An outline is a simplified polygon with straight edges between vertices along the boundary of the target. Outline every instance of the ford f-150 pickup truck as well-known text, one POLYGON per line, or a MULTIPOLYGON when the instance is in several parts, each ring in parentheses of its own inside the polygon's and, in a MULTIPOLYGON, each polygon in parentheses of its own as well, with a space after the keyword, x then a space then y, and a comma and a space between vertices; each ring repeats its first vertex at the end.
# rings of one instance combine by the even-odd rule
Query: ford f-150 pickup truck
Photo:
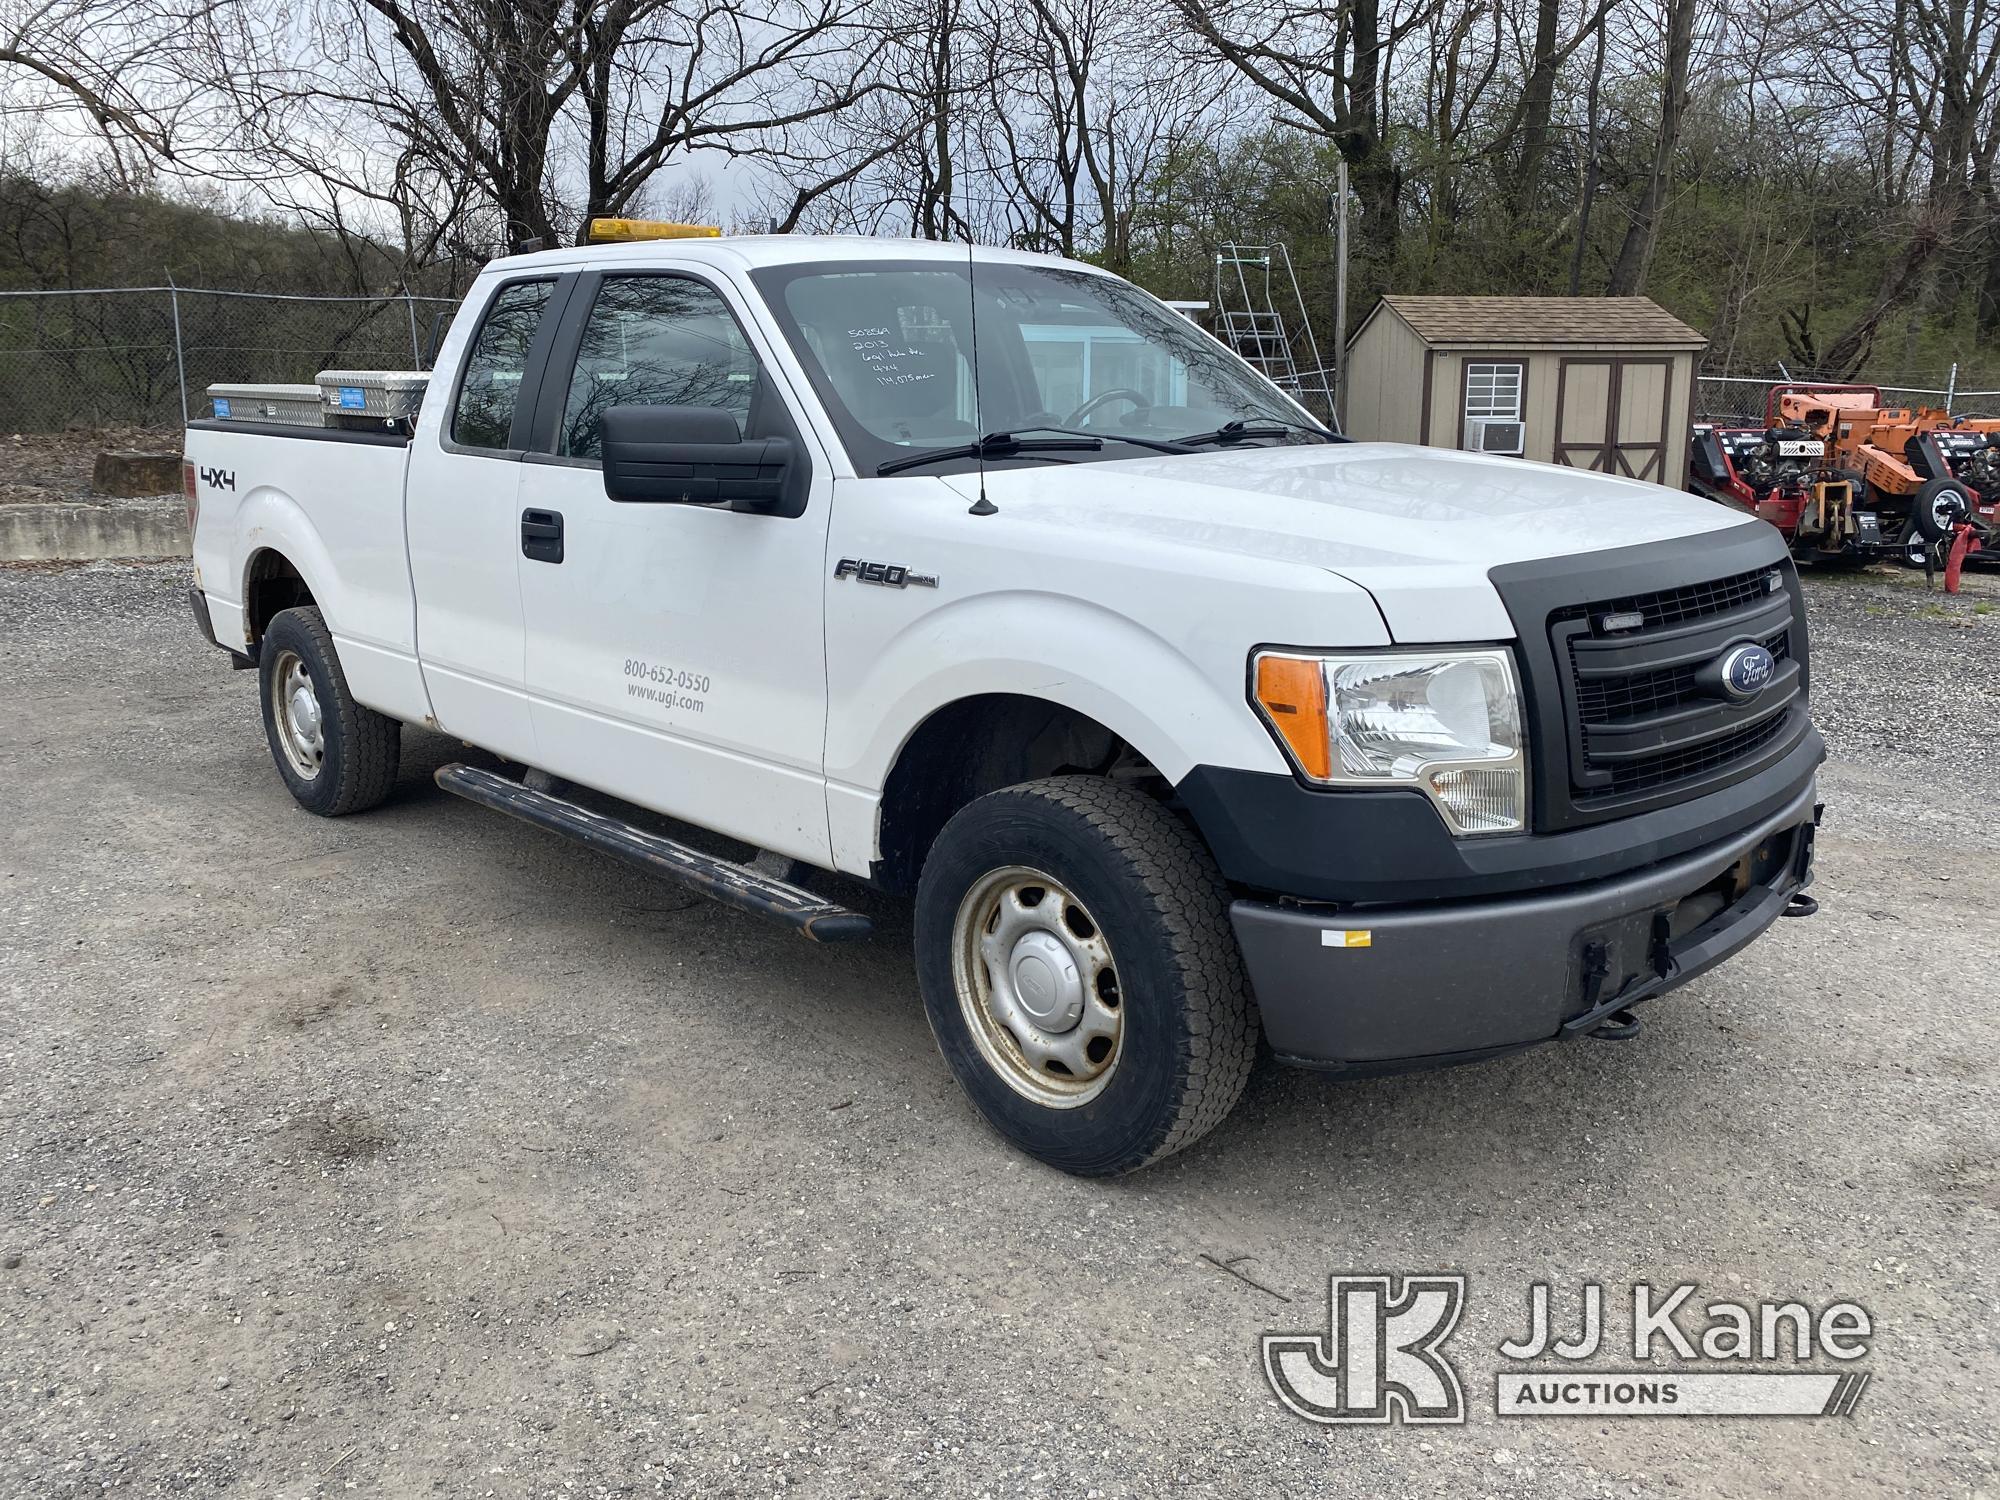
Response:
POLYGON ((307 811, 337 817, 381 803, 395 783, 402 725, 426 726, 491 753, 437 772, 444 788, 827 941, 866 936, 869 918, 810 888, 817 869, 913 896, 916 981, 945 1063, 990 1123, 1024 1151, 1076 1174, 1128 1171, 1195 1142, 1229 1113, 1263 1036, 1281 1060, 1350 1075, 1471 1061, 1558 1039, 1631 1035, 1638 1006, 1719 963, 1786 914, 1807 914, 1821 742, 1808 717, 1806 617, 1784 539, 1768 525, 1646 483, 1514 460, 1344 439, 1163 303, 1102 270, 1027 253, 874 239, 726 238, 580 247, 497 260, 481 274, 444 339, 413 424, 283 425, 242 409, 191 424, 186 443, 200 630, 256 673, 276 770, 307 811))

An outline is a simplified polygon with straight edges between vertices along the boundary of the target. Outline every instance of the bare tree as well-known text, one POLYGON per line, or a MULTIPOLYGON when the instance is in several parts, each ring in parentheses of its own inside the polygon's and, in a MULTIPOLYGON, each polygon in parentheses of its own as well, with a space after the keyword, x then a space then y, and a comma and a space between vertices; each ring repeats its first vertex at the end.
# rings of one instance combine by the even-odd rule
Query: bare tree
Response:
POLYGON ((1595 28, 1595 51, 1586 91, 1586 111, 1582 169, 1578 192, 1576 226, 1568 277, 1568 295, 1575 296, 1580 293, 1583 266, 1589 243, 1591 217, 1601 181, 1601 117, 1602 85, 1607 55, 1606 17, 1600 12, 1595 28))
POLYGON ((201 89, 199 59, 210 54, 206 44, 227 21, 228 0, 0 0, 0 113, 26 114, 45 120, 71 110, 105 141, 114 163, 136 176, 148 157, 172 162, 184 144, 179 138, 195 108, 201 89))
MULTIPOLYGON (((1888 141, 1903 143, 1900 153, 1885 145, 1887 187, 1904 201, 1899 249, 1887 260, 1870 301, 1848 327, 1827 343, 1823 359, 1829 367, 1851 371, 1867 360, 1884 321, 1899 306, 1932 301, 1945 263, 1967 252, 1989 282, 2000 283, 2000 219, 1994 215, 1992 168, 1998 125, 1995 80, 2000 77, 2000 9, 1990 0, 1946 0, 1941 5, 1898 0, 1891 8, 1855 5, 1847 34, 1850 51, 1888 81, 1885 96, 1875 105, 1888 141)), ((1980 322, 2000 329, 2000 306, 1988 317, 1982 305, 1980 322)))
MULTIPOLYGON (((1531 217, 1544 183, 1545 169, 1555 135, 1555 105, 1558 84, 1569 58, 1594 38, 1599 43, 1598 66, 1601 70, 1603 30, 1616 0, 1600 0, 1588 6, 1573 29, 1568 27, 1561 0, 1535 0, 1535 21, 1523 85, 1516 104, 1496 131, 1496 151, 1512 217, 1518 221, 1531 217)), ((1496 17, 1505 8, 1496 6, 1496 17)))
POLYGON ((1144 190, 1169 157, 1192 140, 1226 134, 1227 76, 1174 48, 1153 17, 1124 0, 1029 0, 1029 10, 996 9, 991 24, 999 66, 993 77, 986 168, 1024 210, 1019 240, 1073 256, 1086 248, 1112 269, 1129 269, 1144 190))
POLYGON ((1608 293, 1617 297, 1642 293, 1658 242, 1664 212, 1674 179, 1674 160, 1685 122, 1696 19, 1701 0, 1664 0, 1659 83, 1660 109, 1650 165, 1609 279, 1608 293))
MULTIPOLYGON (((0 0, 0 125, 57 142, 66 182, 151 183, 180 198, 216 182, 310 230, 316 280, 372 295, 399 284, 453 291, 493 249, 564 242, 590 214, 722 215, 740 225, 976 238, 1088 257, 1166 289, 1198 289, 1219 240, 1248 232, 1290 241, 1316 318, 1331 314, 1329 191, 1334 156, 1345 162, 1361 208, 1352 308, 1376 290, 1651 290, 1713 334, 1718 358, 1849 372, 1894 336, 1905 367, 1960 353, 2000 378, 2000 132, 2000 0, 1429 0, 1079 0, 282 0, 0 0), (78 139, 101 159, 77 170, 78 139), (698 175, 714 162, 726 194, 698 175)), ((8 171, 50 170, 15 146, 8 171)))
POLYGON ((1310 0, 1174 0, 1187 26, 1213 53, 1277 103, 1286 122, 1328 139, 1345 159, 1363 213, 1362 232, 1379 260, 1393 257, 1400 225, 1400 202, 1405 175, 1390 142, 1390 84, 1395 75, 1397 51, 1407 40, 1427 34, 1439 15, 1444 0, 1342 0, 1331 6, 1310 0))
POLYGON ((256 92, 239 97, 239 113, 269 171, 308 186, 292 197, 369 204, 392 211, 414 253, 428 254, 486 233, 508 248, 562 242, 580 219, 628 210, 662 170, 709 151, 799 175, 815 169, 803 129, 880 88, 873 65, 883 41, 864 0, 707 0, 695 5, 655 0, 315 0, 309 38, 278 32, 266 38, 281 56, 256 92), (364 150, 342 149, 359 134, 368 139, 364 150))

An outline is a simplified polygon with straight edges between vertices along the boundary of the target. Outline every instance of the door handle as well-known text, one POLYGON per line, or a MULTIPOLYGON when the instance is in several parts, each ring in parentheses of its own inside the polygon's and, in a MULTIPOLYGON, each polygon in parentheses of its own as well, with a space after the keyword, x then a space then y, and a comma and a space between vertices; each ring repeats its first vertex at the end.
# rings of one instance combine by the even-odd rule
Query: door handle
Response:
POLYGON ((522 511, 521 519, 521 545, 523 555, 529 559, 560 564, 564 558, 564 527, 562 514, 554 511, 533 508, 522 511))

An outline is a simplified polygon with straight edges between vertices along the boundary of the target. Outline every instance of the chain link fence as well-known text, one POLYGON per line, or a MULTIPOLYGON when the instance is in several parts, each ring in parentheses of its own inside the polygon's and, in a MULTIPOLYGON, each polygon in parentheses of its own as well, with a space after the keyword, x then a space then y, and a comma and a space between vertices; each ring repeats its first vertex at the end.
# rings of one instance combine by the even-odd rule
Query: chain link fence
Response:
POLYGON ((20 433, 114 426, 179 427, 187 416, 207 415, 206 386, 219 382, 310 382, 321 369, 419 369, 440 322, 455 310, 457 301, 399 292, 369 297, 302 296, 165 287, 0 292, 0 427, 20 433))
MULTIPOLYGON (((1760 427, 1766 424, 1768 395, 1775 386, 1796 382, 1718 376, 1699 376, 1696 383, 1695 420, 1727 426, 1760 427)), ((1911 387, 1858 380, 1846 384, 1876 384, 1888 405, 1913 408, 1930 407, 1957 416, 1992 415, 2000 412, 2000 391, 1969 391, 1957 389, 1955 382, 1942 388, 1911 387)))
MULTIPOLYGON (((115 426, 179 427, 187 416, 207 415, 206 386, 219 382, 309 382, 322 369, 419 369, 458 301, 400 291, 374 296, 312 296, 165 286, 0 292, 0 428, 21 433, 115 426)), ((1745 426, 1763 426, 1772 380, 1706 375, 1697 378, 1695 420, 1745 426)), ((1890 403, 1941 408, 1956 415, 2000 413, 2000 391, 1957 391, 1955 381, 1943 388, 1882 385, 1890 403)))

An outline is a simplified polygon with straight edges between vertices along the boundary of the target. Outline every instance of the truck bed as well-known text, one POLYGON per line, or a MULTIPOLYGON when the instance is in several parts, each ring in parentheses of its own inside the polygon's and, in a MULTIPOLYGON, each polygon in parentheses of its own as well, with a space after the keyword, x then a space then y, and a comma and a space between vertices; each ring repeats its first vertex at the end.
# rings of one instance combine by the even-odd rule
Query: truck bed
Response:
POLYGON ((351 687, 358 701, 400 718, 420 720, 429 712, 415 656, 414 602, 405 550, 404 499, 410 438, 395 433, 201 419, 187 426, 185 456, 195 469, 200 522, 194 533, 194 563, 217 642, 242 650, 253 637, 245 624, 262 551, 274 549, 295 562, 322 590, 314 599, 335 639, 351 687))

